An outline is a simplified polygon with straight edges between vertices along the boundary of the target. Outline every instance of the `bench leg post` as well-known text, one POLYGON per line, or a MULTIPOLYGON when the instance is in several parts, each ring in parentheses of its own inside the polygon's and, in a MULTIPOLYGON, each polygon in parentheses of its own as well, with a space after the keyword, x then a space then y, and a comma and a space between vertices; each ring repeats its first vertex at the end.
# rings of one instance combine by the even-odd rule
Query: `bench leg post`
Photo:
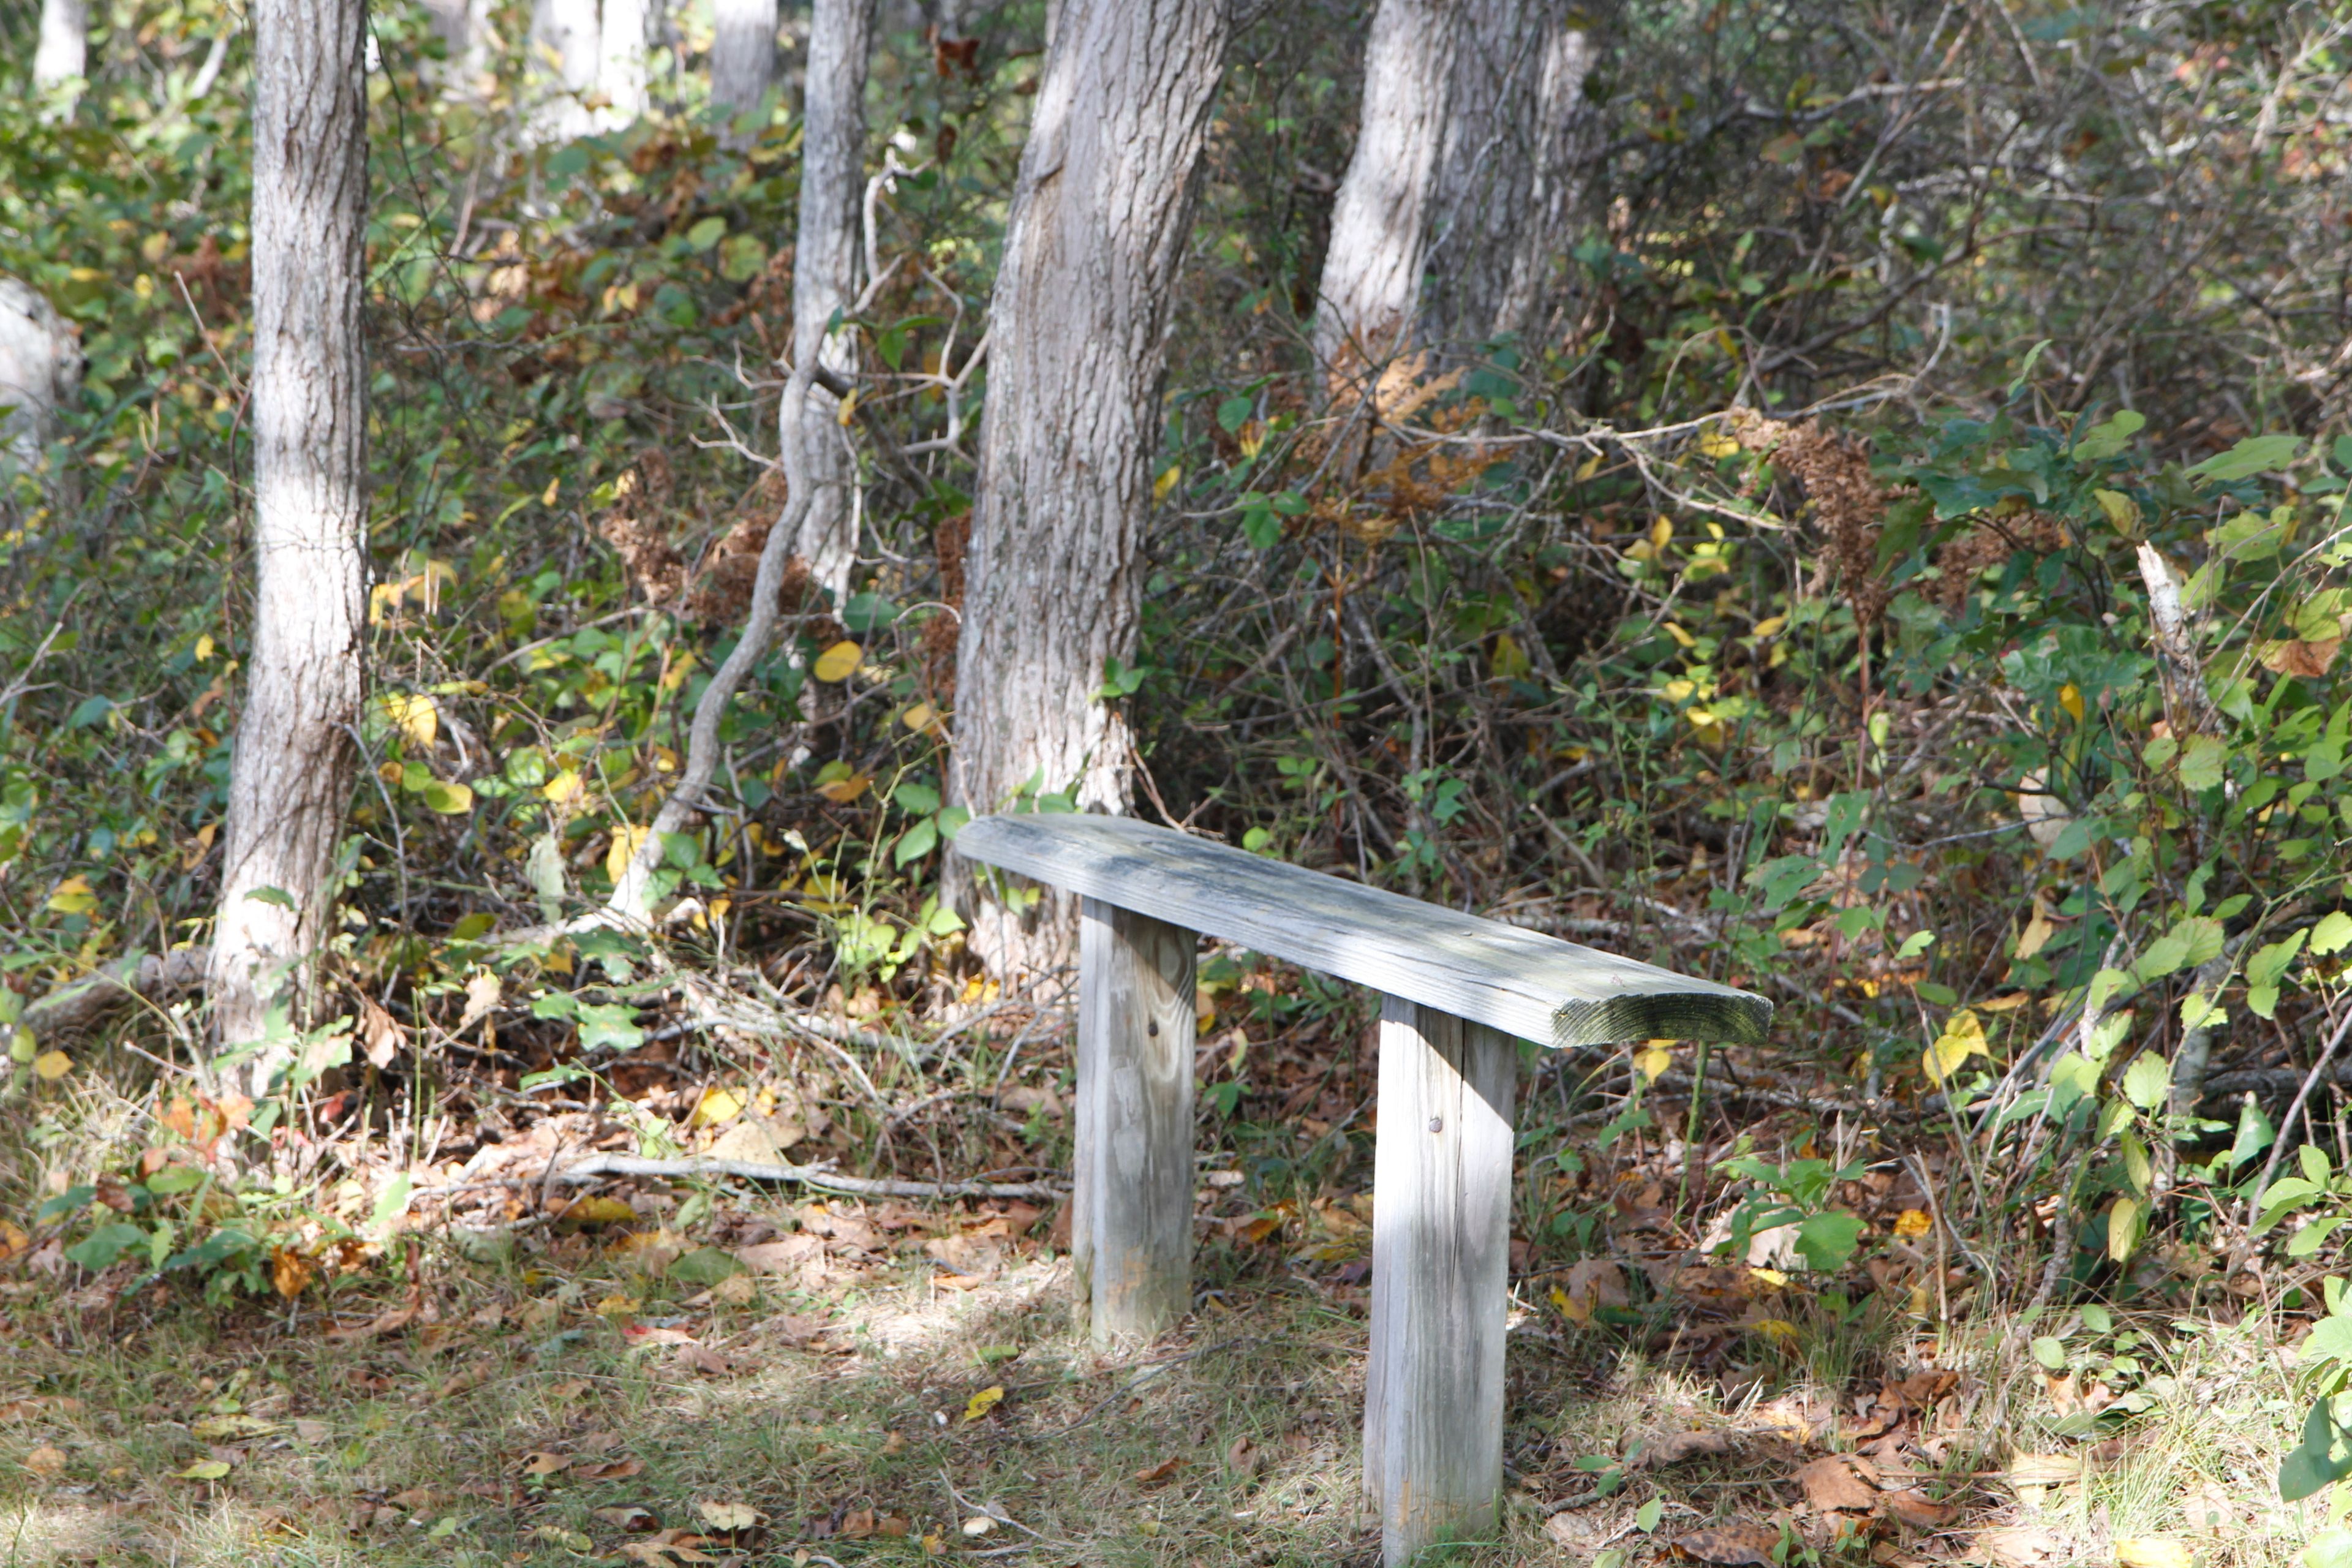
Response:
POLYGON ((1513 1039, 1489 1028, 1393 997, 1385 997, 1380 1036, 1370 1338, 1364 1448, 1367 1495, 1381 1521, 1384 1564, 1397 1568, 1431 1543, 1447 1539, 1495 1539, 1501 1489, 1505 1348, 1517 1047, 1513 1039))
POLYGON ((1088 899, 1082 903, 1075 1160, 1071 1247, 1079 1300, 1088 1312, 1096 1345, 1161 1334, 1190 1310, 1194 1179, 1195 932, 1088 899))

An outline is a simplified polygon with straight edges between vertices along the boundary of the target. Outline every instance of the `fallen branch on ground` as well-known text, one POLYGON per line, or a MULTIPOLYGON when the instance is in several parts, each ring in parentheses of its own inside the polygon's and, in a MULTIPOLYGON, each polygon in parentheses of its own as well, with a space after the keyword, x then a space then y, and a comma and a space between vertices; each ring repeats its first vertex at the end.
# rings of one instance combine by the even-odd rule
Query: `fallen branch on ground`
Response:
POLYGON ((552 1179, 564 1184, 580 1184, 604 1174, 678 1178, 729 1176, 745 1180, 797 1184, 853 1195, 936 1198, 965 1197, 1064 1199, 1066 1190, 1044 1183, 930 1182, 853 1177, 818 1166, 701 1158, 655 1159, 614 1154, 595 1154, 561 1170, 552 1179))
POLYGON ((203 984, 209 950, 192 948, 129 957, 108 965, 91 976, 53 991, 26 1007, 21 1021, 44 1045, 54 1038, 90 1034, 114 1012, 133 1001, 163 1002, 203 984))

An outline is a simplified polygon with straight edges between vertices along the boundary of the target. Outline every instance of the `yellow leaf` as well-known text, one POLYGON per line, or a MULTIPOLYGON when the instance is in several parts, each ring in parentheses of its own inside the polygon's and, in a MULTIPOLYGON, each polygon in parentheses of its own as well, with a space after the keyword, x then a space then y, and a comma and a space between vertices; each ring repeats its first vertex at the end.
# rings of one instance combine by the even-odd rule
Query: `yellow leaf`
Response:
POLYGON ((1663 514, 1658 514, 1654 519, 1648 534, 1648 541, 1654 549, 1662 549, 1673 539, 1675 531, 1671 521, 1663 514))
POLYGON ((1686 649, 1696 646, 1696 637, 1679 625, 1672 622, 1664 623, 1664 628, 1678 646, 1686 649))
POLYGON ((1748 1271, 1750 1279, 1770 1289, 1779 1290, 1787 1288, 1789 1276, 1780 1270, 1759 1267, 1751 1267, 1748 1271))
POLYGON ((42 1079, 53 1081, 65 1076, 71 1070, 72 1061, 67 1054, 59 1050, 51 1050, 37 1058, 33 1063, 34 1070, 42 1079))
POLYGON ((32 1062, 39 1053, 37 1038, 28 1027, 19 1026, 15 1031, 11 1038, 9 1055, 12 1061, 22 1064, 32 1062))
POLYGON ((1801 1338, 1801 1331, 1790 1321, 1780 1319, 1763 1319, 1750 1325, 1753 1330, 1777 1343, 1785 1344, 1792 1343, 1801 1338))
POLYGON ((47 900, 47 908, 64 914, 89 914, 98 908, 98 900, 87 879, 77 875, 66 879, 59 883, 47 900))
POLYGON ((622 879, 639 847, 645 841, 649 829, 622 823, 614 827, 605 860, 605 868, 608 877, 616 883, 622 879))
POLYGON ((474 804, 474 795, 468 784, 448 781, 436 781, 426 791, 423 797, 429 809, 440 814, 455 816, 469 813, 474 804))
POLYGON ((591 1309, 596 1315, 610 1318, 628 1316, 636 1312, 641 1303, 638 1298, 616 1292, 601 1299, 591 1309))
POLYGON ((1005 1391, 1002 1385, 992 1385, 971 1395, 962 1418, 967 1423, 975 1422, 982 1418, 1003 1399, 1005 1391))
POLYGON ((1581 1324, 1590 1322, 1591 1315, 1591 1309, 1586 1303, 1570 1296, 1556 1284, 1549 1291, 1549 1301, 1570 1321, 1581 1324))
POLYGON ((231 1468, 227 1463, 216 1459, 195 1462, 176 1475, 177 1479, 197 1481, 211 1481, 219 1479, 228 1475, 231 1468))
POLYGON ((697 1505, 697 1510, 707 1524, 715 1531, 730 1532, 751 1529, 762 1522, 766 1516, 757 1510, 742 1503, 699 1500, 697 1505))
POLYGON ((602 1194, 581 1197, 566 1207, 561 1217, 577 1224, 597 1226, 632 1221, 635 1218, 635 1212, 625 1201, 602 1194))
POLYGON ((846 680, 856 669, 862 657, 862 647, 854 641, 843 640, 824 649, 814 661, 811 673, 817 681, 827 683, 837 683, 846 680))
POLYGON ((1779 635, 1785 627, 1787 620, 1786 616, 1772 616, 1756 623, 1752 629, 1752 635, 1760 637, 1770 637, 1779 635))
POLYGON ((854 389, 841 400, 836 417, 839 426, 845 428, 853 424, 859 401, 860 389, 854 389))
POLYGON ((934 729, 938 721, 938 714, 932 705, 922 701, 908 709, 900 715, 900 721, 908 730, 919 733, 934 729))
POLYGON ((2128 1259, 2138 1240, 2140 1228, 2140 1209, 2137 1201, 2128 1195, 2117 1197, 2110 1208, 2107 1239, 2109 1255, 2114 1261, 2121 1263, 2128 1259))
POLYGON ((1894 1226, 1895 1236, 1908 1239, 1927 1235, 1931 1227, 1930 1218, 1925 1211, 1917 1209, 1905 1209, 1899 1215, 1894 1226))
POLYGON ((1155 501, 1163 501, 1181 480, 1182 473, 1181 465, 1171 465, 1159 475, 1154 483, 1153 497, 1155 501))
POLYGON ((556 503, 560 489, 560 478, 551 478, 548 485, 541 499, 541 504, 544 507, 552 508, 556 503))
POLYGON ((552 804, 566 805, 580 798, 584 792, 584 782, 577 771, 567 768, 561 771, 542 787, 542 795, 552 804))
POLYGON ((2017 992, 1979 1002, 1976 1006, 1979 1011, 1996 1014, 2012 1011, 2025 1005, 2031 998, 2026 993, 2017 992))
POLYGON ((2094 498, 2116 531, 2128 538, 2137 538, 2141 516, 2136 502, 2127 495, 2110 489, 2100 489, 2094 491, 2094 498))
POLYGON ((2041 951, 2055 933, 2055 928, 2037 900, 2026 930, 2019 939, 2015 957, 2021 960, 2032 958, 2041 951))
POLYGON ((1596 452, 1579 467, 1575 476, 1578 482, 1588 481, 1599 472, 1602 463, 1602 455, 1596 452))
POLYGON ((2116 1560, 2120 1568, 2191 1568, 2195 1553, 2182 1542, 2168 1537, 2139 1537, 2115 1542, 2116 1560))
POLYGON ((816 785, 817 792, 825 798, 838 804, 850 804, 861 797, 871 783, 870 776, 863 773, 854 772, 822 783, 816 785))
POLYGON ((1672 1063, 1671 1053, 1664 1043, 1654 1041, 1635 1058, 1635 1062, 1647 1082, 1654 1082, 1672 1063))
POLYGON ((1990 1054, 1981 1023, 1972 1011, 1963 1010, 1948 1018, 1943 1033, 1925 1055, 1924 1065, 1929 1078, 1939 1085, 1971 1057, 1990 1054))
POLYGON ((215 640, 210 634, 204 634, 199 636, 194 646, 194 658, 198 663, 206 662, 212 658, 216 647, 215 640))
POLYGON ((2063 686, 2059 694, 2059 704, 2068 714, 2078 721, 2084 718, 2085 710, 2084 700, 2080 690, 2074 683, 2070 682, 2063 686))
POLYGON ((689 1126, 697 1128, 717 1125, 732 1120, 742 1112, 745 1102, 737 1093, 727 1089, 714 1086, 706 1089, 700 1098, 689 1120, 689 1126))
POLYGON ((1489 668, 1493 678, 1499 680, 1517 679, 1528 675, 1531 669, 1531 663, 1527 654, 1516 638, 1507 632, 1498 634, 1489 668))
POLYGON ((1710 459, 1719 459, 1738 453, 1742 446, 1735 436, 1724 431, 1711 431, 1701 436, 1698 446, 1702 455, 1710 459))
POLYGON ((437 709, 431 697, 424 694, 388 693, 381 699, 385 718, 409 740, 419 746, 431 746, 437 736, 437 709))

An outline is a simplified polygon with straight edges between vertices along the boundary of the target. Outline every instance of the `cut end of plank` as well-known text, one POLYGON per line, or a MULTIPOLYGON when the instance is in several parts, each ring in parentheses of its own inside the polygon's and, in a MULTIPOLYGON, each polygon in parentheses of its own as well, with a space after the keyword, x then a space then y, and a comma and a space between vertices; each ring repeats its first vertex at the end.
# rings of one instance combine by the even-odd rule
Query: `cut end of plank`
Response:
POLYGON ((1628 994, 1605 1000, 1567 1003, 1555 1013, 1550 1044, 1555 1049, 1625 1043, 1658 1038, 1747 1045, 1765 1044, 1774 1006, 1762 997, 1727 990, 1720 994, 1679 992, 1628 994))

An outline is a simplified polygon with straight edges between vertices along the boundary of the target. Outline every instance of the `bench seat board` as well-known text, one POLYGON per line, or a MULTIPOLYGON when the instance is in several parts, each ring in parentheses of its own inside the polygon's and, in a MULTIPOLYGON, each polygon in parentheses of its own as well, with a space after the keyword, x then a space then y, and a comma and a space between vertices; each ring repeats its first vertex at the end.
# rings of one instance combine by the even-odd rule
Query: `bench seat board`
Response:
POLYGON ((1093 815, 1042 814, 975 817, 958 833, 953 848, 967 858, 1375 989, 1520 1037, 1559 1047, 1661 1038, 1762 1044, 1773 1008, 1760 996, 1131 819, 1093 815))

